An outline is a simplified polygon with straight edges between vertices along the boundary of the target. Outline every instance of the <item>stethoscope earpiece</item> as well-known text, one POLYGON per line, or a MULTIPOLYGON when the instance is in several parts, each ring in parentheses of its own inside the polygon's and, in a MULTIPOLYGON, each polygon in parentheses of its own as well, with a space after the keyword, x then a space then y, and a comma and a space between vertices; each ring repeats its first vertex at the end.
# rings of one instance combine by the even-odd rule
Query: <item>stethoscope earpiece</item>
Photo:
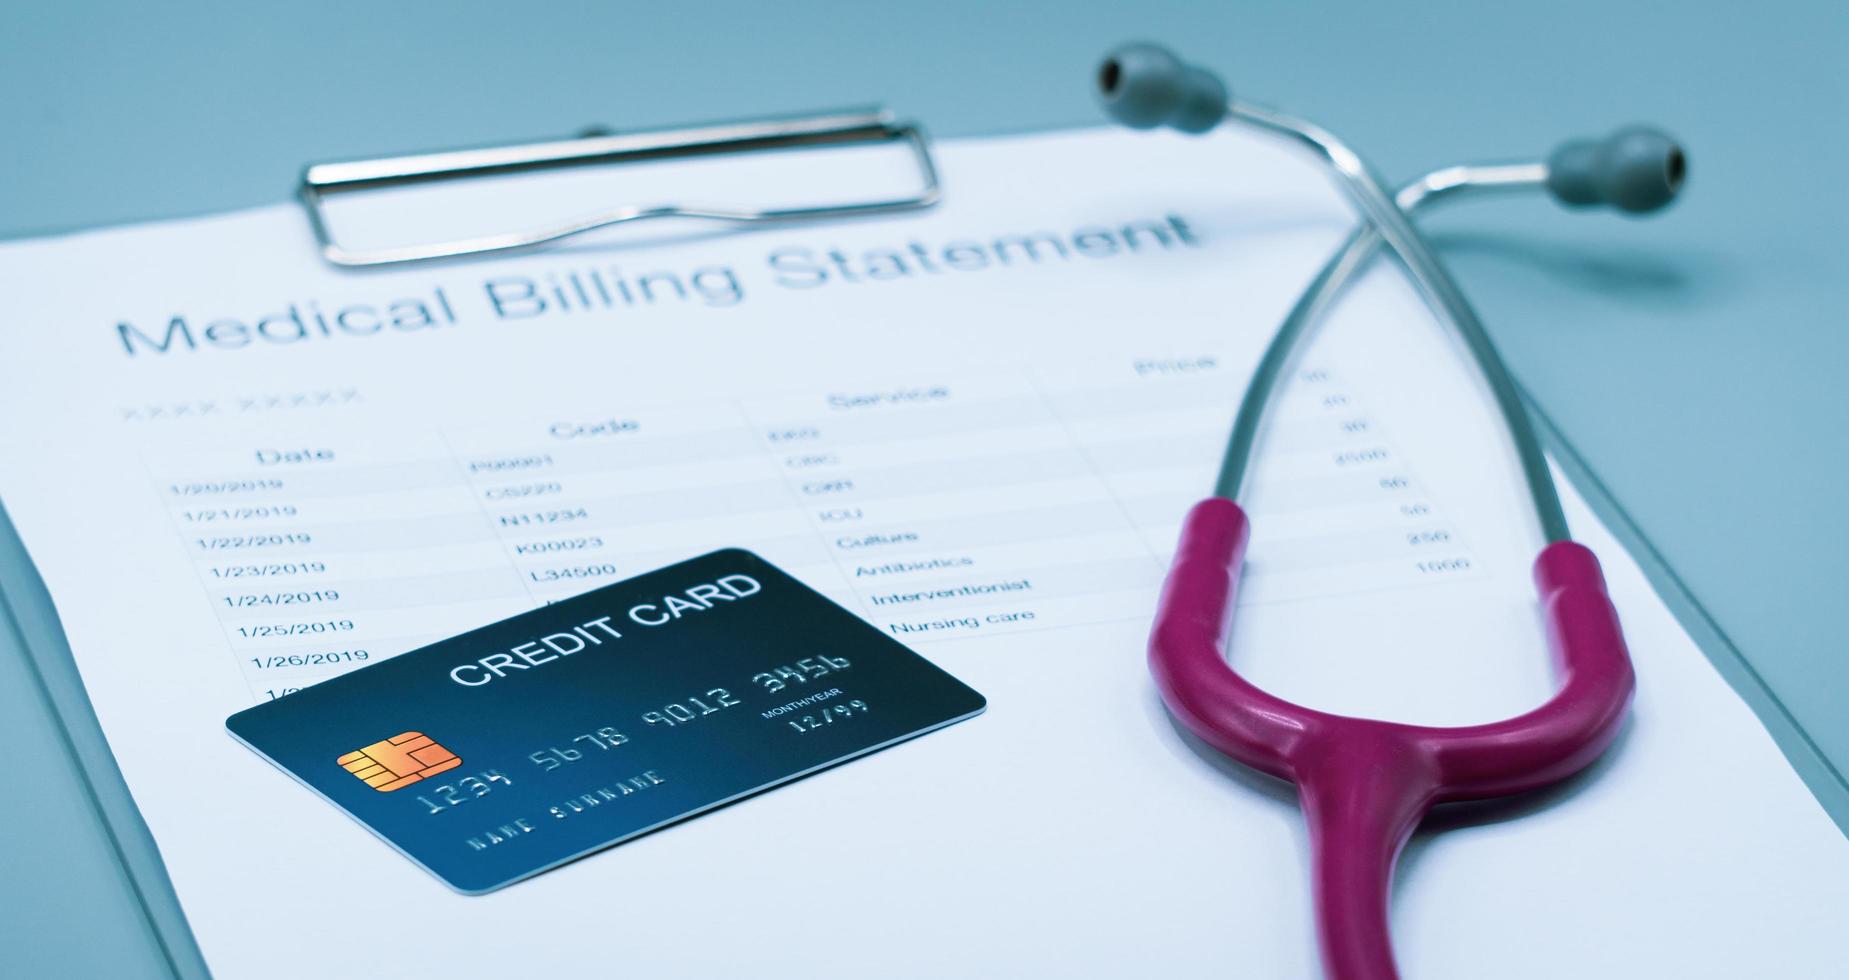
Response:
POLYGON ((1561 145, 1549 156, 1546 187, 1559 203, 1570 206, 1609 206, 1631 214, 1649 213, 1667 206, 1676 198, 1687 176, 1686 152, 1673 138, 1649 126, 1627 126, 1600 140, 1576 140, 1561 145))
POLYGON ((1187 133, 1201 133, 1213 129, 1226 114, 1229 97, 1225 86, 1213 72, 1185 63, 1166 48, 1145 42, 1122 45, 1110 52, 1101 63, 1096 76, 1097 92, 1105 112, 1114 120, 1131 128, 1144 129, 1168 126, 1187 133))

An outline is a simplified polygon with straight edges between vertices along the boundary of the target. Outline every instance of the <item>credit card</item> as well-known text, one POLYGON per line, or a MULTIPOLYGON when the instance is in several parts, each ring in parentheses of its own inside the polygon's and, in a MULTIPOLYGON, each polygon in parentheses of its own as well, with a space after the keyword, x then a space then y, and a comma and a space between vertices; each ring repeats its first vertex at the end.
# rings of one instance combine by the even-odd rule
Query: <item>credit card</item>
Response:
POLYGON ((754 554, 729 548, 632 578, 400 655, 227 718, 229 732, 459 892, 485 893, 644 833, 978 714, 987 704, 978 692, 754 554))

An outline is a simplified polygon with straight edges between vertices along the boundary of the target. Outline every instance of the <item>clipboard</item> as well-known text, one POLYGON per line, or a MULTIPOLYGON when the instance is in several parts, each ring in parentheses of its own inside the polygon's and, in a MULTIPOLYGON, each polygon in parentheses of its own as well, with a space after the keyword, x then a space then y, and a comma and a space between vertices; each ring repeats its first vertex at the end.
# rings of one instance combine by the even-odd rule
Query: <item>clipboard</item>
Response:
POLYGON ((323 258, 337 267, 362 268, 529 249, 617 225, 662 218, 685 218, 740 224, 825 220, 930 208, 942 199, 942 187, 929 140, 916 123, 896 121, 890 112, 878 106, 842 109, 812 114, 621 134, 592 131, 572 139, 316 164, 305 168, 298 191, 323 258), (541 171, 799 149, 894 144, 907 148, 917 176, 915 189, 894 195, 795 207, 765 208, 714 202, 628 201, 593 207, 577 219, 484 235, 471 235, 385 248, 355 248, 342 243, 334 232, 327 207, 330 197, 365 191, 541 171))
MULTIPOLYGON (((733 213, 691 205, 629 204, 622 213, 636 215, 534 238, 534 233, 490 247, 478 241, 465 248, 453 242, 424 246, 419 255, 367 256, 363 250, 344 249, 319 222, 325 198, 340 193, 436 179, 465 179, 476 175, 698 156, 707 153, 827 145, 806 140, 753 142, 710 138, 690 148, 678 147, 674 137, 694 133, 714 134, 715 126, 628 137, 590 136, 544 144, 525 144, 533 159, 497 160, 479 155, 523 149, 510 147, 318 166, 357 169, 305 171, 302 196, 324 257, 334 265, 355 267, 451 257, 534 247, 624 221, 673 216, 741 222, 787 221, 929 207, 942 197, 935 168, 922 133, 886 138, 890 141, 917 139, 924 180, 913 198, 854 203, 790 212, 733 213), (394 174, 385 164, 425 160, 435 173, 394 174), (369 178, 360 165, 376 167, 369 178)), ((0 630, 11 630, 26 651, 45 698, 62 726, 74 766, 94 798, 97 816, 110 832, 112 843, 175 976, 208 976, 153 841, 134 806, 90 707, 51 607, 10 525, 0 514, 0 630)), ((1636 532, 1602 493, 1589 492, 1597 509, 1643 561, 1648 553, 1635 550, 1636 532)), ((1646 569, 1666 596, 1675 595, 1684 609, 1693 602, 1657 561, 1645 560, 1646 569)), ((1796 764, 1799 752, 1788 745, 1802 734, 1768 719, 1767 723, 1796 764)), ((1765 719, 1766 712, 1743 684, 1728 676, 1765 719)), ((1735 658, 1739 655, 1721 638, 1717 642, 1735 658)), ((1719 662, 1715 647, 1703 642, 1711 658, 1719 662)), ((884 121, 879 133, 901 128, 884 121)), ((869 126, 854 128, 871 136, 877 130, 869 126)), ((1549 438, 1557 453, 1562 447, 1557 439, 1549 438)))

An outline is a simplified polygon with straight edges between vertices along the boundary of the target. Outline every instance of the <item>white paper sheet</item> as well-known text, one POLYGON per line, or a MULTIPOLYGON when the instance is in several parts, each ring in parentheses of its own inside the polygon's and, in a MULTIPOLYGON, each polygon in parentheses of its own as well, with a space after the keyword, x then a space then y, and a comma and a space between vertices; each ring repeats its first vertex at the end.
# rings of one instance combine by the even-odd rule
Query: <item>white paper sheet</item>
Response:
MULTIPOLYGON (((1182 509, 1207 487, 1231 405, 1269 330, 1348 225, 1348 211, 1311 165, 1264 141, 1080 132, 942 146, 948 203, 929 214, 733 234, 673 225, 522 257, 354 275, 320 265, 292 206, 0 247, 7 331, 0 371, 0 492, 55 598, 91 696, 212 968, 223 977, 642 975, 1314 976, 1302 833, 1288 788, 1241 772, 1179 734, 1154 695, 1141 661, 1148 615, 1182 509), (712 546, 751 546, 914 646, 990 697, 986 716, 476 899, 451 893, 225 735, 223 717, 265 697, 712 546)), ((1468 825, 1414 842, 1402 867, 1394 926, 1409 976, 1826 976, 1841 962, 1833 933, 1849 912, 1849 845, 1578 496, 1565 489, 1574 529, 1604 560, 1641 676, 1635 717, 1609 758, 1560 792, 1446 822, 1468 825)), ((1539 540, 1477 383, 1404 286, 1382 271, 1344 302, 1289 391, 1258 474, 1251 582, 1235 635, 1239 666, 1270 690, 1332 710, 1450 725, 1504 717, 1544 700, 1551 682, 1526 568, 1539 540)), ((845 187, 840 160, 778 170, 794 199, 845 187)), ((619 175, 556 186, 552 207, 624 188, 619 175)), ((690 197, 728 178, 704 167, 684 177, 690 197)), ((407 199, 393 219, 451 205, 407 199)))

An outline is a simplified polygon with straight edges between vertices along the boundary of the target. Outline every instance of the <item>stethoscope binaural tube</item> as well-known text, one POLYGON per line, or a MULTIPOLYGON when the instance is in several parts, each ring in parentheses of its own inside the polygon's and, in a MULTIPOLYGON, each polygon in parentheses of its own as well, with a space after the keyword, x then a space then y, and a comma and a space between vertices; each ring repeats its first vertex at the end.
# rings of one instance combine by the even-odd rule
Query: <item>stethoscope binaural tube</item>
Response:
MULTIPOLYGON (((1229 99, 1225 87, 1213 73, 1181 61, 1165 49, 1150 44, 1130 44, 1111 51, 1097 71, 1099 99, 1113 119, 1137 129, 1169 126, 1190 133, 1205 133, 1227 119, 1283 135, 1311 148, 1323 159, 1368 220, 1365 230, 1380 237, 1401 260, 1420 292, 1444 324, 1462 340, 1490 388, 1519 460, 1545 541, 1569 540, 1570 536, 1540 443, 1525 411, 1519 391, 1477 315, 1438 258, 1366 161, 1343 141, 1317 125, 1265 108, 1229 99)), ((1632 213, 1650 212, 1672 201, 1686 176, 1686 157, 1671 139, 1637 126, 1602 141, 1578 141, 1561 146, 1544 166, 1540 180, 1564 203, 1575 205, 1607 204, 1632 213)), ((1287 321, 1262 360, 1241 406, 1215 488, 1216 495, 1235 497, 1248 467, 1263 414, 1281 373, 1272 362, 1287 359, 1303 335, 1287 321)))
POLYGON ((1545 163, 1450 169, 1427 175, 1393 198, 1358 155, 1326 131, 1289 116, 1228 100, 1219 79, 1152 45, 1129 45, 1107 56, 1096 79, 1107 111, 1126 125, 1206 132, 1226 117, 1291 137, 1318 151, 1368 218, 1314 280, 1268 345, 1239 408, 1214 494, 1190 510, 1160 599, 1149 646, 1149 666, 1170 713, 1204 742, 1253 768, 1296 783, 1310 833, 1318 941, 1331 980, 1396 980, 1388 921, 1389 889, 1399 850, 1429 809, 1439 803, 1527 792, 1567 777, 1596 759, 1618 734, 1634 690, 1634 674, 1597 560, 1589 550, 1571 541, 1546 462, 1515 385, 1473 311, 1406 212, 1465 190, 1543 185, 1568 205, 1608 204, 1632 212, 1652 211, 1673 199, 1683 180, 1686 160, 1674 143, 1653 130, 1627 129, 1604 141, 1566 144, 1545 163), (1547 544, 1534 564, 1534 576, 1561 685, 1541 707, 1506 721, 1455 728, 1419 726, 1327 714, 1285 701, 1248 683, 1231 667, 1224 650, 1250 526, 1235 502, 1280 378, 1327 304, 1383 241, 1399 257, 1430 306, 1464 342, 1491 388, 1522 467, 1547 544))
MULTIPOLYGON (((1463 165, 1437 169, 1403 186, 1393 197, 1397 208, 1406 215, 1467 194, 1547 189, 1567 207, 1606 203, 1632 214, 1646 214, 1669 204, 1678 193, 1686 175, 1685 154, 1672 139, 1649 127, 1629 126, 1601 140, 1579 140, 1564 144, 1545 162, 1463 165), (1603 197, 1564 196, 1558 188, 1601 187, 1603 197)), ((1290 364, 1335 296, 1362 270, 1382 240, 1374 225, 1364 224, 1355 230, 1303 291, 1267 346, 1237 413, 1214 493, 1236 499, 1255 454, 1264 417, 1290 364)), ((1504 419, 1511 430, 1533 430, 1524 409, 1504 419)), ((1471 347, 1474 356, 1500 359, 1491 346, 1471 347)), ((1548 541, 1565 539, 1563 516, 1559 517, 1560 533, 1546 533, 1548 541)), ((1536 512, 1542 514, 1543 500, 1534 496, 1536 512)), ((1552 523, 1544 514, 1541 519, 1544 530, 1552 523)), ((1507 381, 1505 369, 1493 375, 1507 381)), ((1548 494, 1556 510, 1558 499, 1548 494)))

